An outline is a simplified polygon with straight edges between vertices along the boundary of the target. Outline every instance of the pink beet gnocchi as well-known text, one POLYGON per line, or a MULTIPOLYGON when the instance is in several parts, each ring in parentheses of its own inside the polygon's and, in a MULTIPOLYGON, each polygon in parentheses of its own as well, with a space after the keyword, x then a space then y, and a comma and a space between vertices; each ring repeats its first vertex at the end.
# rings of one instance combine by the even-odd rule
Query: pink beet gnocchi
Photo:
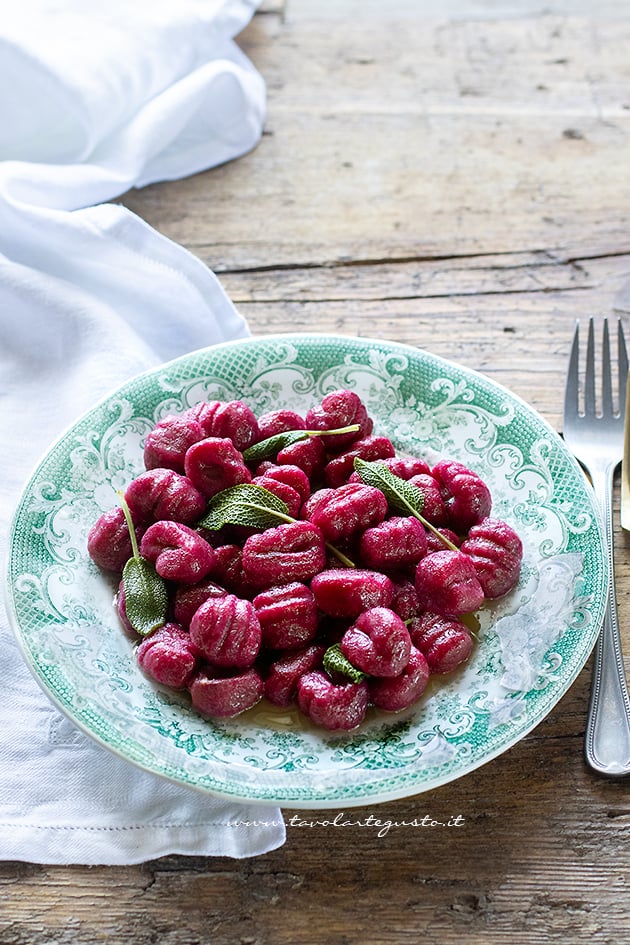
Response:
POLYGON ((390 439, 383 436, 369 436, 354 442, 350 447, 327 463, 324 468, 324 477, 327 485, 334 487, 340 486, 347 482, 353 473, 355 457, 369 461, 383 460, 394 456, 395 449, 390 439))
POLYGON ((262 638, 263 644, 273 650, 293 649, 308 643, 316 635, 318 623, 318 614, 313 593, 306 585, 300 582, 293 582, 286 585, 275 586, 257 595, 252 602, 261 625, 262 638))
POLYGON ((407 665, 411 650, 411 639, 405 623, 393 611, 383 607, 376 607, 363 612, 346 632, 341 640, 340 649, 354 667, 369 675, 377 677, 394 677, 400 675, 407 665))
POLYGON ((143 558, 154 563, 157 573, 166 580, 189 584, 193 584, 204 578, 212 569, 215 555, 212 547, 197 533, 181 523, 164 520, 152 524, 144 534, 140 546, 140 552, 143 558))
POLYGON ((354 683, 350 681, 342 683, 334 683, 323 671, 315 670, 300 677, 297 689, 299 707, 314 723, 328 730, 353 730, 365 719, 368 703, 368 688, 365 682, 354 683))
POLYGON ((359 542, 359 550, 362 559, 369 568, 389 572, 417 564, 427 551, 427 535, 423 526, 416 517, 393 516, 385 521, 364 531, 359 542))
POLYGON ((229 718, 234 717, 251 708, 259 702, 263 695, 264 688, 263 679, 254 667, 232 675, 224 675, 214 669, 207 667, 195 676, 189 686, 192 704, 198 712, 211 718, 229 718))
POLYGON ((166 624, 140 643, 137 650, 138 663, 145 673, 161 684, 176 689, 185 689, 191 680, 199 663, 199 654, 187 633, 175 623, 166 624))
POLYGON ((189 525, 195 523, 205 509, 206 499, 185 476, 181 475, 172 469, 162 468, 153 468, 142 474, 132 481, 125 492, 125 498, 134 520, 148 525, 153 522, 166 519, 189 525))
POLYGON ((147 470, 158 468, 167 468, 183 474, 185 456, 188 448, 198 441, 204 438, 204 432, 200 424, 191 416, 168 416, 158 423, 148 435, 145 441, 144 452, 144 462, 147 470))
POLYGON ((187 414, 198 423, 202 431, 202 437, 229 438, 237 450, 242 451, 258 440, 260 434, 257 420, 252 410, 243 401, 233 401, 227 402, 212 401, 195 406, 187 414))
POLYGON ((433 467, 431 473, 441 486, 449 526, 456 532, 462 534, 489 515, 492 503, 490 491, 481 478, 462 464, 447 460, 442 460, 433 467))
POLYGON ((307 522, 295 522, 291 524, 284 524, 253 535, 247 539, 243 548, 242 564, 245 576, 254 586, 265 588, 297 581, 308 581, 315 577, 324 567, 326 558, 324 539, 320 530, 315 526, 307 522))
POLYGON ((332 617, 356 618, 363 612, 374 607, 388 607, 394 597, 394 585, 390 578, 381 573, 365 569, 339 568, 322 571, 311 580, 311 588, 317 605, 322 612, 332 617))
POLYGON ((360 483, 349 483, 336 488, 322 489, 312 495, 304 506, 303 513, 306 518, 319 528, 327 540, 333 542, 348 538, 383 520, 388 512, 387 500, 381 491, 374 487, 360 483))
POLYGON ((299 682, 304 675, 320 667, 326 647, 312 644, 278 657, 271 665, 264 683, 264 693, 267 699, 274 705, 287 707, 296 702, 299 682))
POLYGON ((320 404, 310 409, 307 413, 305 420, 307 429, 324 430, 330 430, 342 428, 351 425, 358 425, 359 430, 345 434, 320 437, 325 446, 335 451, 342 450, 350 444, 370 434, 373 429, 373 422, 369 417, 366 409, 358 395, 354 392, 349 390, 337 390, 326 395, 320 404))
POLYGON ((373 704, 380 709, 392 712, 399 712, 417 702, 426 688, 430 675, 429 667, 425 657, 420 651, 412 647, 407 665, 401 674, 393 678, 372 678, 369 683, 369 696, 373 704))
POLYGON ((122 572, 125 564, 132 554, 132 544, 128 526, 122 508, 118 507, 110 510, 102 514, 92 527, 88 535, 87 544, 87 550, 92 560, 101 568, 107 571, 122 572))
POLYGON ((487 598, 494 599, 502 596, 510 591, 516 585, 520 572, 523 551, 521 539, 510 526, 501 520, 487 518, 471 528, 466 539, 460 547, 472 560, 479 581, 487 598))
POLYGON ((420 561, 417 567, 415 577, 415 587, 422 605, 426 609, 446 616, 456 616, 476 611, 483 604, 484 594, 472 560, 461 551, 443 550, 427 556, 420 561))
POLYGON ((473 640, 468 628, 459 620, 428 612, 412 620, 409 627, 410 636, 414 646, 424 654, 431 672, 439 674, 449 673, 468 660, 473 648, 473 640))
POLYGON ((97 566, 120 575, 129 557, 138 555, 154 565, 157 576, 165 582, 168 604, 163 624, 134 631, 128 619, 123 575, 116 601, 120 622, 134 645, 142 672, 162 685, 189 692, 193 707, 207 718, 229 718, 248 710, 264 697, 275 706, 298 708, 312 723, 332 732, 352 731, 361 724, 369 707, 399 713, 422 698, 430 676, 451 673, 471 658, 475 641, 460 617, 511 591, 519 580, 523 551, 521 540, 509 524, 491 516, 491 494, 480 476, 460 463, 444 458, 432 466, 422 457, 397 456, 392 440, 379 434, 358 394, 349 390, 331 391, 304 416, 286 408, 257 416, 243 401, 207 401, 158 422, 144 441, 144 471, 129 484, 124 494, 129 520, 119 507, 103 514, 88 533, 88 551, 97 566), (207 517, 220 492, 252 484, 285 505, 277 524, 207 517), (382 478, 382 468, 422 492, 421 517, 392 503, 382 478), (264 461, 245 460, 244 452, 259 442, 294 430, 305 430, 304 438, 266 453, 264 461), (368 485, 359 474, 371 461, 379 464, 381 474, 368 485), (345 434, 326 432, 352 426, 345 434), (127 522, 134 525, 134 543, 127 522))
POLYGON ((190 639, 209 663, 215 666, 238 669, 244 669, 252 666, 259 652, 261 641, 261 627, 255 610, 251 602, 240 599, 233 595, 228 595, 221 597, 211 597, 202 604, 193 616, 190 625, 190 639))
POLYGON ((230 486, 251 481, 252 476, 243 459, 242 455, 229 438, 208 437, 192 445, 185 454, 185 471, 188 478, 199 492, 206 498, 210 498, 230 486))

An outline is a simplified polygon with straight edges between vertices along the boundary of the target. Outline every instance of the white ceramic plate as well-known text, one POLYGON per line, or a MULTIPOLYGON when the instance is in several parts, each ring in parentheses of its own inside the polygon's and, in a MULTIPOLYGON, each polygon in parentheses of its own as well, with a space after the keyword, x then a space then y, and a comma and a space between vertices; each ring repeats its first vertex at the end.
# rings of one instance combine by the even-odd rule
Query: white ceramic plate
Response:
POLYGON ((51 699, 79 728, 129 762, 185 785, 224 796, 303 808, 356 806, 419 793, 458 778, 507 750, 540 722, 569 688, 591 653, 603 614, 608 575, 597 510, 580 468, 553 430, 524 402, 482 376, 416 349, 383 341, 306 334, 239 341, 195 352, 130 381, 78 420, 48 452, 23 491, 13 522, 7 588, 14 629, 31 670, 51 699), (481 473, 493 495, 493 515, 510 522, 522 538, 525 550, 521 579, 514 592, 480 612, 480 640, 465 670, 431 683, 419 704, 401 715, 372 714, 355 733, 333 735, 310 727, 295 714, 261 704, 234 720, 213 723, 192 712, 185 698, 154 686, 137 668, 131 644, 121 631, 112 603, 114 587, 87 558, 86 535, 99 514, 117 503, 116 492, 142 471, 142 439, 158 419, 205 399, 244 399, 257 414, 285 406, 303 414, 328 391, 342 386, 357 390, 374 418, 376 431, 388 434, 400 451, 433 460, 445 455, 481 473))

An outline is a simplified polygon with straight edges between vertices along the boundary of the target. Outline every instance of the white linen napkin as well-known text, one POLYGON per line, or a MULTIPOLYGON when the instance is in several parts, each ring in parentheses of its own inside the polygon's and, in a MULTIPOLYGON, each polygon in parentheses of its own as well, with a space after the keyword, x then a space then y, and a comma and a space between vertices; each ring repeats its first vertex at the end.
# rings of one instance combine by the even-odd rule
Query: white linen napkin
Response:
MULTIPOLYGON (((241 155, 255 145, 261 133, 265 102, 264 82, 232 40, 253 14, 255 0, 112 0, 100 5, 79 0, 21 0, 0 20, 0 505, 1 555, 6 558, 8 525, 22 485, 47 446, 74 419, 107 392, 136 373, 196 348, 249 334, 247 327, 212 274, 201 262, 122 207, 103 203, 134 186, 193 173, 241 155)), ((280 846, 286 834, 278 809, 209 797, 136 769, 84 736, 52 706, 26 668, 3 608, 0 612, 3 696, 0 702, 0 858, 45 863, 132 864, 169 854, 253 856, 280 846)))

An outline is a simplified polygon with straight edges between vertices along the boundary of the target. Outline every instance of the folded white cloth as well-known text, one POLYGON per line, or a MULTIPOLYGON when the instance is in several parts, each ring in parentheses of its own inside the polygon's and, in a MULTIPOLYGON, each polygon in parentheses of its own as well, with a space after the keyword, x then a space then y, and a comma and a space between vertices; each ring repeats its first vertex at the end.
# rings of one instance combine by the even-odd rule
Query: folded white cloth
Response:
MULTIPOLYGON (((36 460, 60 431, 98 398, 134 374, 193 349, 248 334, 247 325, 229 301, 215 276, 201 262, 119 205, 100 204, 134 186, 193 173, 243 154, 258 142, 264 116, 264 82, 232 40, 253 14, 255 0, 112 0, 98 5, 79 0, 20 0, 0 21, 0 444, 3 465, 0 480, 0 555, 6 555, 8 524, 21 487, 36 460)), ((3 609, 0 613, 3 695, 0 701, 0 858, 51 863, 104 864, 136 863, 167 854, 253 856, 282 844, 286 830, 279 810, 259 805, 242 805, 194 792, 141 771, 106 751, 74 728, 49 702, 24 665, 3 609)))

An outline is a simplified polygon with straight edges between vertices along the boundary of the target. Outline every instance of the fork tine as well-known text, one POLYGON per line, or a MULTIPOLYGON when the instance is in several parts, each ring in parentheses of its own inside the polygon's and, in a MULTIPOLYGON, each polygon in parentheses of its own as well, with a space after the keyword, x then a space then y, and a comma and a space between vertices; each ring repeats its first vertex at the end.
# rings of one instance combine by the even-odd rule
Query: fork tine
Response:
POLYGON ((619 393, 619 404, 620 414, 624 414, 627 387, 629 363, 624 333, 621 319, 618 319, 618 338, 617 342, 618 350, 619 393))
POLYGON ((584 399, 584 411, 586 416, 595 416, 596 410, 595 387, 595 354, 594 331, 594 320, 590 317, 588 331, 586 361, 584 384, 585 401, 584 399))
POLYGON ((579 322, 576 322, 570 354, 569 363, 565 386, 564 417, 578 416, 578 390, 579 368, 579 322))
POLYGON ((602 363, 602 416, 612 416, 614 412, 613 401, 611 369, 610 350, 610 343, 608 323, 608 319, 604 317, 603 324, 602 363))

